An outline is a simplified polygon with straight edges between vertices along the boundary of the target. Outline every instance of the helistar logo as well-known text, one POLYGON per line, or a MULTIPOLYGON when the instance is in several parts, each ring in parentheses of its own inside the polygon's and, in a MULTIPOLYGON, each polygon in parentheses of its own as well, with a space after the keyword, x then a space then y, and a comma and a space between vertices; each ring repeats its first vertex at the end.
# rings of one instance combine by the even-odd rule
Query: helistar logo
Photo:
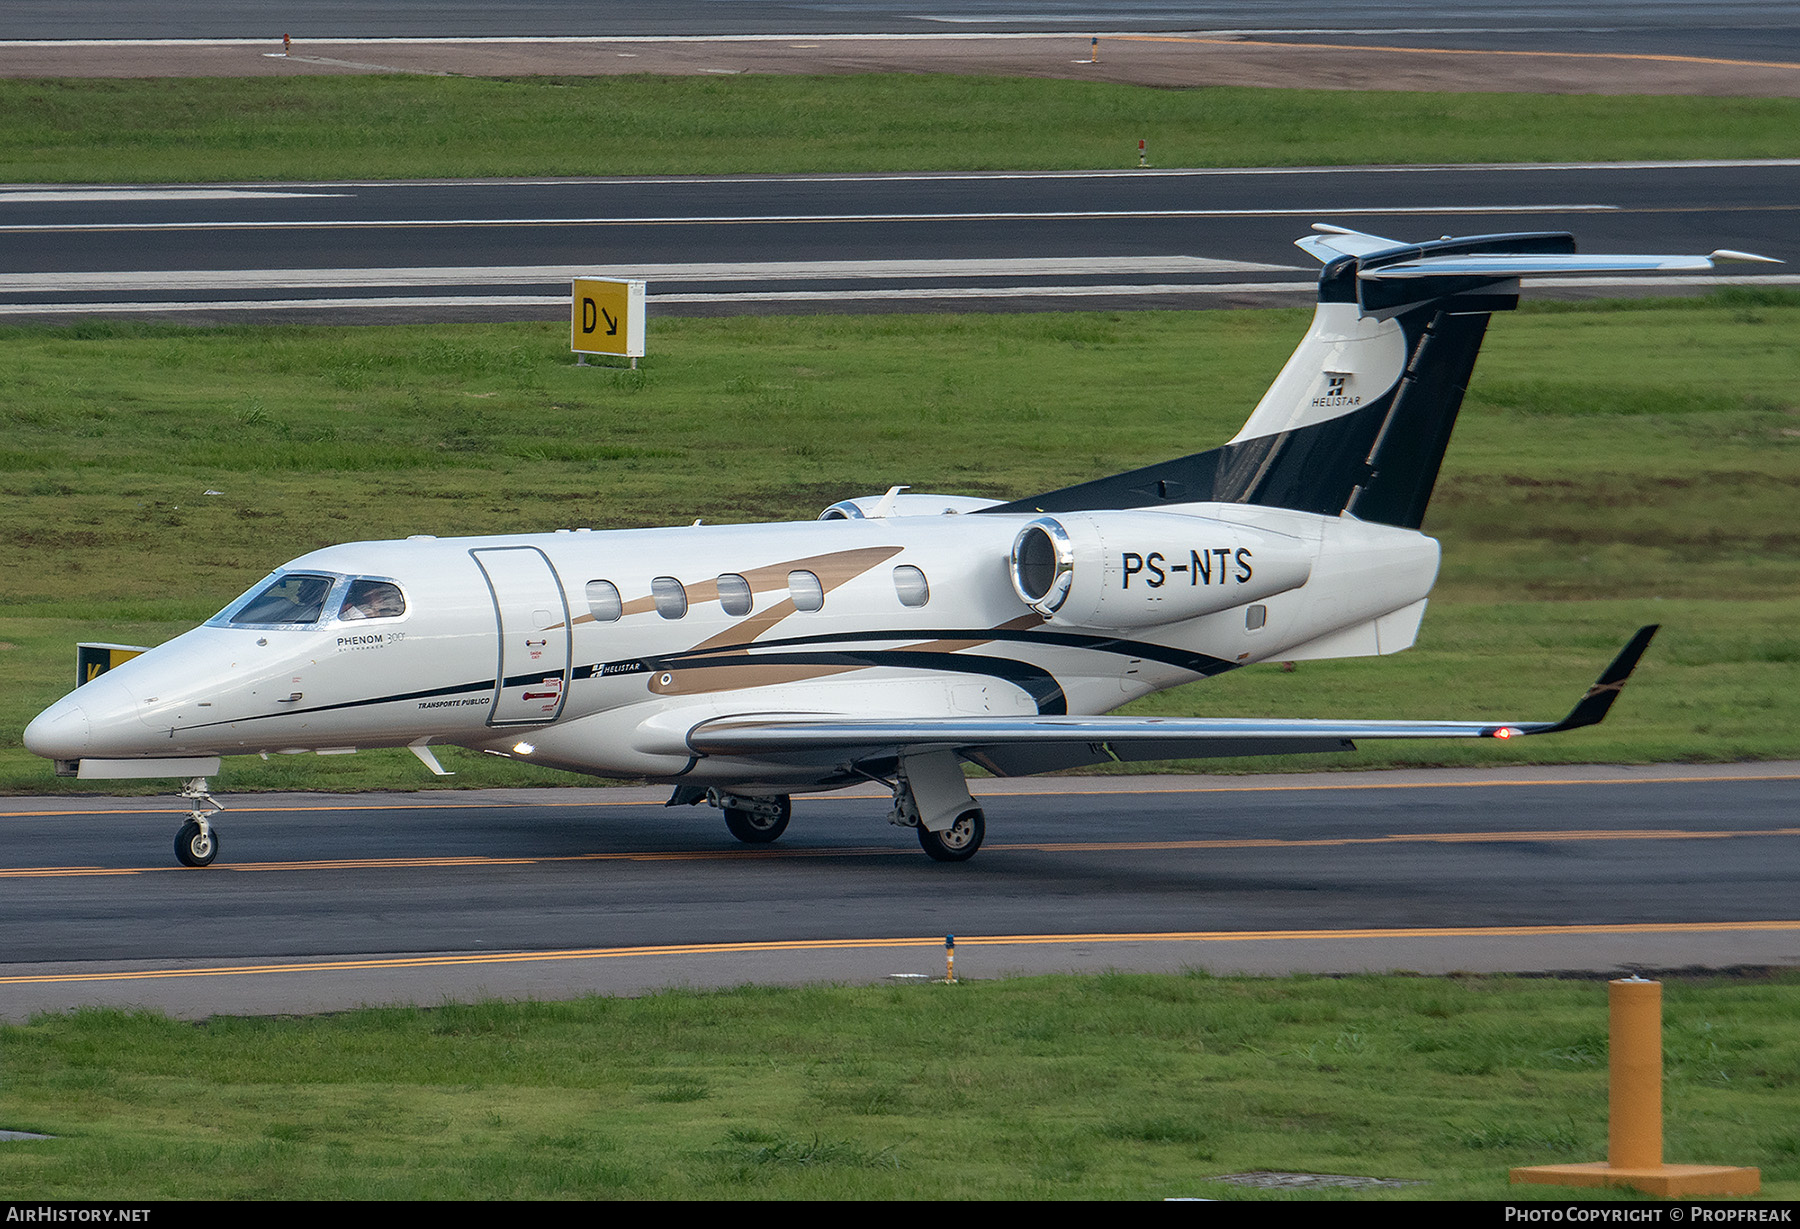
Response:
POLYGON ((1361 404, 1360 396, 1349 393, 1347 387, 1349 373, 1325 372, 1326 387, 1322 394, 1312 399, 1311 405, 1316 408, 1351 408, 1361 404))

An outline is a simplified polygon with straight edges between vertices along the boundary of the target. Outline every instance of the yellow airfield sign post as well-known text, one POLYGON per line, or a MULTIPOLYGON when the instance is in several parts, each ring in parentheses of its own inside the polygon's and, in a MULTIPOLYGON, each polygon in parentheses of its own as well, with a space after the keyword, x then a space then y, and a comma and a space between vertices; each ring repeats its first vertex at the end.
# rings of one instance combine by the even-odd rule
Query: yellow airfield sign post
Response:
POLYGON ((145 646, 133 646, 108 643, 82 642, 77 644, 77 687, 81 686, 126 661, 148 651, 145 646))
POLYGON ((580 278, 572 280, 571 328, 572 350, 579 355, 577 365, 585 365, 588 354, 630 358, 633 370, 637 367, 637 359, 645 354, 645 316, 646 282, 642 280, 616 280, 580 278))

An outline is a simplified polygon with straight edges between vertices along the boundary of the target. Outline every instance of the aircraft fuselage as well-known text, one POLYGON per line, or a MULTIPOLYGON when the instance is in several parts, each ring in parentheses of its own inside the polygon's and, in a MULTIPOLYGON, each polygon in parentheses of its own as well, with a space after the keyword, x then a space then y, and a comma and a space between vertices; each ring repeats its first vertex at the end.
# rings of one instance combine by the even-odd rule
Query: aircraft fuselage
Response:
POLYGON ((60 760, 338 752, 425 742, 470 747, 590 773, 667 780, 811 783, 829 768, 694 757, 684 739, 689 728, 716 715, 869 713, 927 717, 1105 713, 1148 692, 1295 650, 1330 633, 1363 627, 1422 602, 1437 572, 1437 542, 1415 531, 1274 509, 1196 504, 1097 519, 1104 540, 1083 563, 1102 618, 1073 624, 1028 606, 1011 577, 1008 554, 1032 516, 976 514, 354 543, 318 550, 287 563, 277 576, 321 578, 332 586, 312 623, 260 622, 248 605, 263 585, 199 627, 95 679, 32 722, 31 747, 60 760), (358 579, 393 585, 405 598, 402 614, 350 617, 346 593, 358 579))

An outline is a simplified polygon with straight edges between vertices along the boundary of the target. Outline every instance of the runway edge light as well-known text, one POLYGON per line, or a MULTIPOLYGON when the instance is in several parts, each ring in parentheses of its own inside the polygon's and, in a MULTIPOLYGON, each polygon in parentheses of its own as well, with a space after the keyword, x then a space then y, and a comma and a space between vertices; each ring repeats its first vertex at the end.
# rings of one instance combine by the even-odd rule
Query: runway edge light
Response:
POLYGON ((593 278, 572 279, 571 302, 571 348, 578 356, 577 365, 586 366, 586 356, 590 354, 629 358, 633 369, 645 352, 646 281, 640 280, 617 280, 593 278))
POLYGON ((1662 1105, 1661 982, 1634 977, 1609 982, 1609 1142, 1607 1162, 1518 1167, 1510 1172, 1510 1182, 1579 1187, 1619 1186, 1666 1198, 1705 1195, 1754 1195, 1761 1189, 1759 1168, 1669 1164, 1663 1162, 1662 1105))

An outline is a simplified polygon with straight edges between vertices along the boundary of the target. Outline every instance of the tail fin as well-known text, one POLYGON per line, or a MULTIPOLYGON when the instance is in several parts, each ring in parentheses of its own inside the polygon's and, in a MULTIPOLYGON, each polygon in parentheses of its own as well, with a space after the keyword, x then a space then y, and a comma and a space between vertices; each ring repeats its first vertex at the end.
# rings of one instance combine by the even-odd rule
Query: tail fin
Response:
POLYGON ((1718 259, 1763 259, 1725 251, 1702 257, 1578 256, 1571 234, 1531 233, 1449 238, 1414 245, 1323 225, 1296 244, 1326 263, 1319 280, 1317 308, 1310 330, 1233 441, 1212 450, 986 509, 991 512, 1096 510, 1211 501, 1264 505, 1415 528, 1421 524, 1491 313, 1516 308, 1521 274, 1707 269, 1718 259))

